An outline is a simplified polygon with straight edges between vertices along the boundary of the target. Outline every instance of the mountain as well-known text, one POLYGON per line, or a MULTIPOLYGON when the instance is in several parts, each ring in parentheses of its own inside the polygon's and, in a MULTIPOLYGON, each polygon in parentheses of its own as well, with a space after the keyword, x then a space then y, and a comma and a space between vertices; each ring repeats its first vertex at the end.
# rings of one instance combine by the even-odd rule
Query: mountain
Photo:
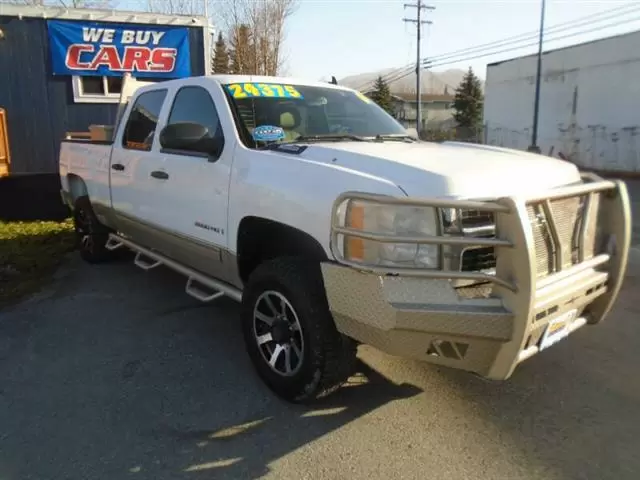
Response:
MULTIPOLYGON (((453 95, 456 87, 459 85, 466 71, 459 69, 451 69, 439 72, 435 72, 428 70, 423 70, 421 76, 421 89, 422 93, 442 94, 446 92, 453 95)), ((338 80, 338 84, 361 90, 365 90, 371 87, 378 76, 381 75, 384 79, 399 76, 396 72, 402 69, 394 68, 387 68, 378 71, 349 76, 338 80)), ((390 82, 389 86, 392 93, 411 93, 415 92, 416 79, 415 72, 403 78, 390 82)))

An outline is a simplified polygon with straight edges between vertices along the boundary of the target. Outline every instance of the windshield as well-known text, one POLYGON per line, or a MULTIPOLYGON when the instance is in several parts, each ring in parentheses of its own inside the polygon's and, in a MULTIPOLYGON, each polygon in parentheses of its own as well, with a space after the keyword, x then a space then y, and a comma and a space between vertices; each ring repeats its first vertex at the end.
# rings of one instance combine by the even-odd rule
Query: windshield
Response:
POLYGON ((407 132, 403 126, 370 99, 358 92, 327 87, 265 83, 236 83, 223 86, 235 115, 235 119, 243 141, 249 148, 255 148, 271 142, 285 142, 327 139, 358 139, 391 136, 406 136, 407 132))

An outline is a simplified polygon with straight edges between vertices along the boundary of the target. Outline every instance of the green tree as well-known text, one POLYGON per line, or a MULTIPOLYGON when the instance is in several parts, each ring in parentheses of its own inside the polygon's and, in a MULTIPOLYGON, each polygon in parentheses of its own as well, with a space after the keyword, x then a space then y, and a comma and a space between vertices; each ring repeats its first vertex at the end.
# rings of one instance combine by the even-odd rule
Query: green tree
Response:
POLYGON ((389 87, 382 77, 379 75, 375 82, 373 90, 369 96, 376 103, 388 113, 393 115, 394 111, 391 93, 389 87))
POLYGON ((475 75, 471 67, 470 67, 456 90, 453 105, 455 112, 453 116, 456 122, 459 127, 471 128, 478 127, 482 121, 484 96, 483 98, 482 85, 480 79, 475 75))
POLYGON ((229 73, 229 52, 227 51, 227 47, 223 37, 221 33, 219 33, 215 44, 213 57, 212 60, 212 69, 213 73, 218 74, 224 74, 229 73))
POLYGON ((233 29, 231 37, 229 54, 230 58, 230 73, 239 74, 256 74, 256 66, 254 49, 252 48, 253 44, 253 37, 249 25, 245 24, 241 24, 233 29))

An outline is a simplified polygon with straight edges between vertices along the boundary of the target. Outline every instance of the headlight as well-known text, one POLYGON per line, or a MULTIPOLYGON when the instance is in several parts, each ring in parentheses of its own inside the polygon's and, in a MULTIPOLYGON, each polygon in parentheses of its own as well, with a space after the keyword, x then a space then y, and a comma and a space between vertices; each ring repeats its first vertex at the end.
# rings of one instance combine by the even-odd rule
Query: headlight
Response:
MULTIPOLYGON (((435 209, 430 207, 387 205, 360 200, 350 200, 343 203, 337 211, 338 224, 352 229, 392 236, 438 236, 438 222, 435 209)), ((439 245, 434 245, 407 243, 387 243, 346 235, 339 244, 342 249, 342 255, 347 260, 368 265, 387 266, 394 266, 406 268, 439 268, 439 245)))

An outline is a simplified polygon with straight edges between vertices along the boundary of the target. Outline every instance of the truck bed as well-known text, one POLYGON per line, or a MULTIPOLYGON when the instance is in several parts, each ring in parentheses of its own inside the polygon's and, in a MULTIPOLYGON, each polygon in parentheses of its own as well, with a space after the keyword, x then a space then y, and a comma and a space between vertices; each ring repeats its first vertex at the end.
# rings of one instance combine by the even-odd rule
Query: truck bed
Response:
MULTIPOLYGON (((74 138, 61 141, 59 170, 62 192, 70 192, 74 189, 83 188, 93 201, 109 204, 110 200, 109 190, 110 160, 112 141, 102 141, 74 138), (82 183, 75 183, 71 180, 74 175, 82 179, 82 183)), ((78 196, 74 191, 74 198, 78 196)))

